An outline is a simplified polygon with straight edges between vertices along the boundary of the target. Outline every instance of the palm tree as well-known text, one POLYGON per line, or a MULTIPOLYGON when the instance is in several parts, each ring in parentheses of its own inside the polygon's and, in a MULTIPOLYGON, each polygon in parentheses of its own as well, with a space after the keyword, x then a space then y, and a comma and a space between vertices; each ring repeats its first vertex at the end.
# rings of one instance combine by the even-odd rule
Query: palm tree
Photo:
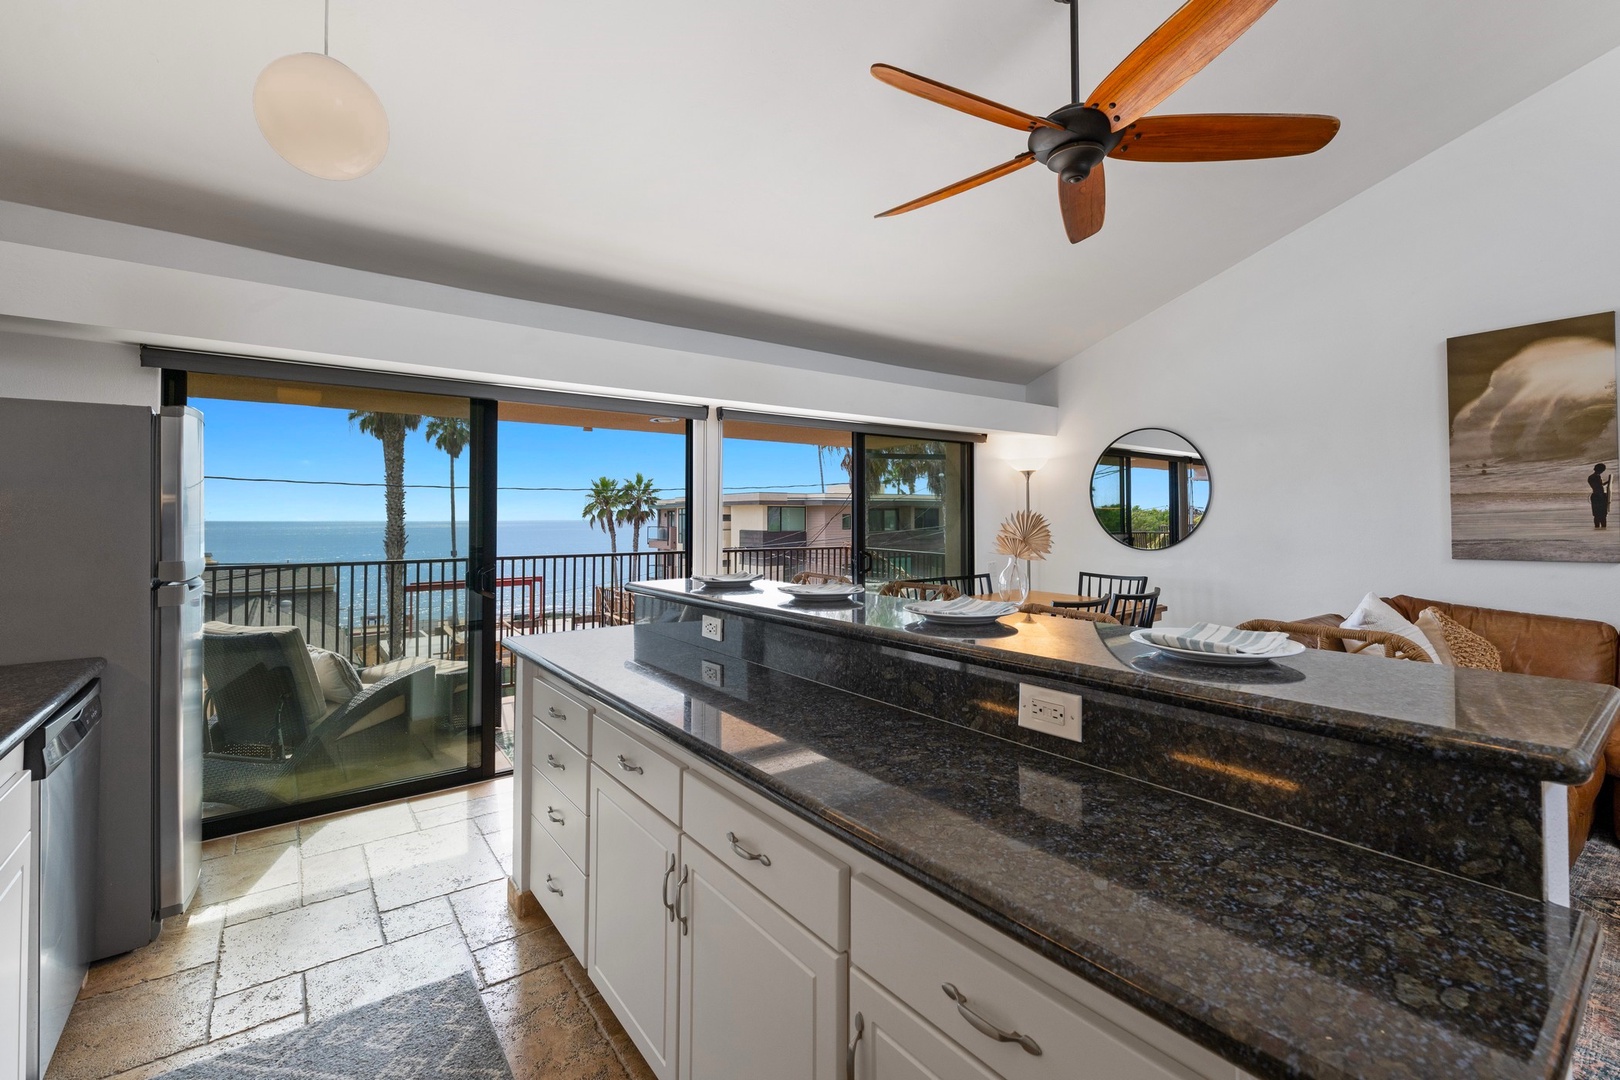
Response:
POLYGON ((658 491, 653 482, 638 472, 633 480, 626 480, 621 488, 622 505, 618 515, 620 524, 628 524, 632 527, 633 551, 638 553, 642 525, 657 518, 658 491))
POLYGON ((389 651, 391 659, 397 659, 403 650, 404 637, 405 577, 403 562, 406 551, 404 468, 406 434, 417 429, 423 418, 419 415, 354 410, 349 413, 349 422, 358 424, 360 431, 378 439, 382 445, 385 479, 385 507, 386 521, 384 539, 385 557, 389 562, 389 651))
POLYGON ((588 490, 589 498, 581 514, 592 527, 603 529, 609 536, 611 552, 617 553, 617 537, 616 530, 623 501, 623 490, 621 484, 603 475, 588 490))
POLYGON ((429 419, 424 435, 429 442, 448 455, 450 462, 450 556, 453 561, 457 558, 456 507, 455 498, 456 480, 455 463, 470 441, 470 430, 467 420, 459 417, 434 417, 429 419))

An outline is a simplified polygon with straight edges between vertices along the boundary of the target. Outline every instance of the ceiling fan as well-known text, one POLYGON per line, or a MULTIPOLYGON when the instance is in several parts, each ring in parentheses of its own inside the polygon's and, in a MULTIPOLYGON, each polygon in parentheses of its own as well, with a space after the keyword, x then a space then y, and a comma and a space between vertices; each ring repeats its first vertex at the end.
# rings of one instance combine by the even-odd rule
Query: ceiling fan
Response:
POLYGON ((1058 0, 1070 4, 1071 102, 1045 117, 1032 115, 886 64, 874 64, 870 72, 882 82, 958 111, 1029 133, 1027 150, 1009 161, 877 215, 886 218, 928 205, 1008 175, 1037 160, 1059 175, 1059 202, 1069 242, 1077 243, 1101 230, 1105 208, 1104 157, 1167 162, 1199 162, 1280 157, 1314 153, 1333 139, 1341 123, 1333 116, 1291 114, 1231 114, 1145 115, 1239 38, 1277 0, 1189 0, 1142 42, 1088 97, 1080 97, 1078 42, 1078 0, 1058 0))

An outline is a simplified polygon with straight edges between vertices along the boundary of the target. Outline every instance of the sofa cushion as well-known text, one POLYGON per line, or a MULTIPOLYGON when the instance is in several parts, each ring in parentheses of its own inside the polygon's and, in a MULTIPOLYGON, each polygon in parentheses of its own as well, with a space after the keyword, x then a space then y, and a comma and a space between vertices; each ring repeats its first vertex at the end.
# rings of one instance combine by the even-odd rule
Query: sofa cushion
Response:
POLYGON ((211 621, 204 624, 204 636, 225 637, 262 635, 274 644, 273 652, 277 663, 288 671, 307 724, 313 724, 331 711, 301 630, 293 625, 269 626, 253 626, 211 621))
POLYGON ((1500 650, 1503 671, 1608 684, 1620 686, 1620 633, 1611 625, 1597 621, 1483 608, 1400 595, 1388 598, 1388 604, 1408 618, 1414 618, 1431 605, 1470 630, 1486 638, 1500 650))
MULTIPOLYGON (((1346 629, 1360 629, 1395 634, 1410 641, 1424 652, 1432 662, 1437 659, 1436 650, 1412 618, 1407 617, 1374 594, 1368 593, 1341 626, 1346 629)), ((1346 645, 1347 650, 1362 655, 1384 656, 1386 651, 1382 644, 1346 645)))
POLYGON ((1416 622, 1436 651, 1436 661, 1445 666, 1496 671, 1502 671, 1500 652, 1489 640, 1465 627, 1435 607, 1431 606, 1423 609, 1416 622))
POLYGON ((345 704, 361 691, 363 685, 359 674, 352 663, 345 657, 335 652, 310 646, 308 650, 326 701, 335 705, 345 704))

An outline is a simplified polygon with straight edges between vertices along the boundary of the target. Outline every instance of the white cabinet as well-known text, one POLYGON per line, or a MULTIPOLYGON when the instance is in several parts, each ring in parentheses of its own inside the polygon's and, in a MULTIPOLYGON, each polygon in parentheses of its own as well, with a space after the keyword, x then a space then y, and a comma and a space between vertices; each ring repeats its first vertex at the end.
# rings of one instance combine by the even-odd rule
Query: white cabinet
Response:
POLYGON ((28 1013, 30 958, 32 954, 30 898, 33 885, 32 822, 32 793, 28 774, 21 771, 21 750, 0 762, 0 1080, 19 1080, 26 1075, 28 1051, 28 1013))
POLYGON ((846 1080, 1000 1080, 992 1073, 855 968, 850 972, 851 1064, 846 1080))
POLYGON ((660 1080, 675 1080, 677 1065, 677 1008, 680 925, 675 918, 679 832, 675 826, 595 765, 591 771, 589 976, 660 1080))
POLYGON ((680 1076, 705 1080, 842 1080, 843 1055, 842 1026, 846 955, 826 945, 702 847, 685 836, 681 844, 682 884, 677 905, 681 929, 680 1076))

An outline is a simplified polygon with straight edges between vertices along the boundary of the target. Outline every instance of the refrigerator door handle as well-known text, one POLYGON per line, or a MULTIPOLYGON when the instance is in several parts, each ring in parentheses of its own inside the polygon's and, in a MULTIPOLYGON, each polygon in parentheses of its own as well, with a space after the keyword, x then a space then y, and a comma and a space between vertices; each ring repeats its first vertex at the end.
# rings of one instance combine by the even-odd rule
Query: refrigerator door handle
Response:
POLYGON ((200 581, 187 582, 189 583, 160 585, 154 589, 154 605, 159 608, 182 607, 197 592, 201 591, 203 587, 200 581))

